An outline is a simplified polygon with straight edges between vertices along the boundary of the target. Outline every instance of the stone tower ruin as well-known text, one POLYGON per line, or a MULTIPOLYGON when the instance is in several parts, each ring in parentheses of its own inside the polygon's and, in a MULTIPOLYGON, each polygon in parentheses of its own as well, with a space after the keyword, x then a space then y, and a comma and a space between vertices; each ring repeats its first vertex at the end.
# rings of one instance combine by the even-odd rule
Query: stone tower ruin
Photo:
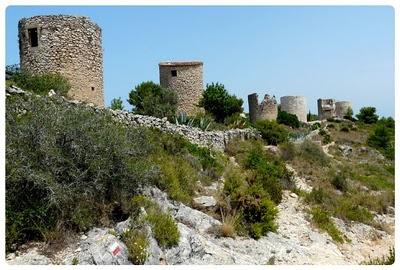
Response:
POLYGON ((291 114, 293 114, 297 116, 299 121, 303 122, 307 122, 307 109, 306 98, 302 96, 284 96, 280 98, 281 106, 281 110, 291 114))
POLYGON ((344 118, 344 117, 348 111, 348 110, 352 108, 351 103, 352 102, 346 101, 336 101, 333 99, 319 99, 317 100, 318 110, 318 116, 320 120, 325 120, 331 118, 344 118))
POLYGON ((336 113, 336 117, 340 118, 344 118, 344 117, 350 108, 351 111, 352 107, 351 102, 347 101, 339 101, 335 103, 336 113))
POLYGON ((190 115, 195 114, 199 109, 196 105, 198 104, 202 96, 203 90, 203 63, 198 61, 192 61, 188 62, 163 62, 159 63, 160 86, 174 90, 175 90, 178 96, 178 112, 184 112, 190 115))
POLYGON ((277 103, 275 97, 270 97, 267 93, 264 97, 264 98, 260 104, 258 104, 258 95, 255 93, 248 95, 249 112, 250 120, 253 124, 254 123, 258 120, 262 119, 263 120, 275 120, 277 119, 278 109, 277 103))
POLYGON ((322 120, 335 117, 336 115, 336 111, 335 100, 333 99, 318 99, 317 101, 318 113, 318 117, 321 121, 322 120))
POLYGON ((20 19, 18 26, 19 34, 20 62, 21 70, 33 74, 54 73, 58 73, 67 78, 72 86, 68 94, 70 98, 89 103, 92 103, 100 107, 104 107, 103 82, 103 58, 101 35, 101 28, 96 24, 90 21, 88 17, 63 15, 51 15, 47 16, 37 16, 20 19))

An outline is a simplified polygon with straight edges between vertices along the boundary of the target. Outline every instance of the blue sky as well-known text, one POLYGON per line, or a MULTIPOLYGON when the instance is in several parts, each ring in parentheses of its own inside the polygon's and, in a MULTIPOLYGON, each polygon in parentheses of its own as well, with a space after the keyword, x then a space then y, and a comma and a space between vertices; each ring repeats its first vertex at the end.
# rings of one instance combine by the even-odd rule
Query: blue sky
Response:
POLYGON ((131 89, 140 82, 150 80, 159 83, 158 62, 168 60, 200 60, 204 62, 204 83, 219 82, 223 83, 229 91, 244 100, 244 109, 248 112, 247 95, 254 92, 259 93, 259 99, 266 93, 273 94, 278 98, 285 95, 301 95, 306 96, 309 109, 316 114, 318 98, 332 98, 352 101, 355 113, 363 106, 375 106, 380 116, 394 116, 394 11, 390 6, 352 7, 319 7, 295 6, 291 7, 267 6, 239 7, 220 6, 208 7, 156 7, 110 6, 97 7, 83 6, 76 7, 62 6, 8 6, 6 13, 6 64, 19 63, 17 27, 19 19, 36 15, 57 14, 83 15, 91 17, 103 30, 105 101, 108 106, 112 98, 121 97, 126 100, 131 89))

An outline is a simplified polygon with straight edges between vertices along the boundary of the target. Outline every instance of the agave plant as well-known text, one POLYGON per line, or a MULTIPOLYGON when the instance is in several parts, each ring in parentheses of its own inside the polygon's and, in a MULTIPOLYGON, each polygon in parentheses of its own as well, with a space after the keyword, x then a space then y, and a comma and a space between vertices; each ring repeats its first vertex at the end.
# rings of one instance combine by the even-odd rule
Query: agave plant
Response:
POLYGON ((181 112, 175 117, 175 121, 177 125, 181 125, 194 126, 194 118, 189 117, 185 112, 181 112))

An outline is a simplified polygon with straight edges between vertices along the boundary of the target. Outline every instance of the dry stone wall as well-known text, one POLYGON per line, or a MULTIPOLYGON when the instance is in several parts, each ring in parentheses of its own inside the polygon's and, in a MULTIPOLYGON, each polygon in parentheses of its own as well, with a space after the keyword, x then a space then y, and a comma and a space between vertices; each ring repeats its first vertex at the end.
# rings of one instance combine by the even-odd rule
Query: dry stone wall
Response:
MULTIPOLYGON (((151 128, 155 128, 164 132, 172 133, 181 135, 187 139, 192 143, 202 146, 211 147, 218 150, 223 150, 230 141, 237 138, 244 139, 256 138, 261 139, 261 136, 257 130, 253 129, 235 129, 223 131, 202 131, 201 129, 184 125, 178 125, 170 123, 166 118, 162 119, 150 116, 134 114, 126 111, 106 109, 88 105, 76 100, 70 100, 60 96, 55 95, 51 95, 51 98, 60 99, 71 106, 84 106, 88 109, 94 110, 98 112, 106 110, 111 112, 113 119, 127 125, 138 126, 142 126, 151 128)), ((28 95, 32 95, 31 93, 22 90, 16 87, 8 87, 6 89, 7 95, 15 95, 19 94, 28 95)))
POLYGON ((37 16, 21 19, 18 24, 20 53, 20 64, 22 70, 33 74, 54 73, 59 73, 68 79, 71 85, 71 89, 67 95, 73 99, 95 104, 97 106, 104 107, 103 82, 103 75, 101 30, 99 26, 92 22, 87 17, 60 15, 51 15, 49 16, 37 16))
POLYGON ((178 96, 178 112, 184 112, 190 115, 194 114, 200 109, 195 105, 198 104, 202 96, 203 88, 203 62, 193 61, 191 62, 163 62, 159 64, 160 86, 174 90, 175 90, 178 96))

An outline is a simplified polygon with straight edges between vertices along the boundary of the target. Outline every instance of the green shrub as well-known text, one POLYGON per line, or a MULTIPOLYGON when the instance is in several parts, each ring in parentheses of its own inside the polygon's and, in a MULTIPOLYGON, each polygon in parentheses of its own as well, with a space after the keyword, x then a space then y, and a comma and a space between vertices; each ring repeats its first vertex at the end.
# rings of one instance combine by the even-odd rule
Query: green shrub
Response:
POLYGON ((368 137, 367 142, 368 145, 377 149, 381 151, 387 158, 394 159, 394 126, 393 128, 389 128, 384 125, 380 124, 374 130, 372 134, 368 137))
POLYGON ((122 234, 122 240, 126 245, 129 253, 129 257, 128 257, 131 262, 136 265, 140 265, 144 264, 149 255, 148 251, 147 250, 149 246, 149 241, 146 234, 140 230, 134 229, 132 229, 127 231, 122 234))
POLYGON ((329 213, 318 207, 314 207, 311 212, 312 216, 312 220, 314 224, 315 224, 320 228, 325 231, 331 236, 333 240, 343 244, 344 240, 342 234, 337 228, 330 218, 329 213))
POLYGON ((182 157, 163 154, 155 154, 152 159, 152 163, 157 164, 160 169, 161 175, 156 180, 155 178, 154 184, 161 189, 166 191, 171 198, 171 199, 180 201, 185 203, 189 203, 194 192, 195 186, 197 181, 200 180, 200 176, 198 172, 186 161, 182 157))
POLYGON ((329 163, 329 159, 323 151, 321 147, 318 145, 309 140, 306 140, 300 144, 299 151, 299 155, 305 159, 312 162, 312 163, 321 165, 322 166, 327 166, 329 163))
POLYGON ((329 123, 327 126, 328 129, 332 129, 335 130, 336 128, 336 127, 333 123, 329 123))
POLYGON ((374 107, 363 107, 362 109, 361 107, 359 114, 358 114, 355 116, 359 119, 358 120, 366 124, 372 124, 377 122, 379 117, 376 114, 376 108, 374 107))
POLYGON ((121 97, 117 98, 112 99, 110 108, 113 110, 122 110, 124 109, 123 102, 121 98, 121 97))
POLYGON ((306 199, 307 202, 309 202, 317 204, 325 204, 329 202, 330 202, 330 197, 328 193, 322 188, 313 188, 311 192, 307 194, 306 199))
POLYGON ((343 196, 345 197, 339 197, 337 200, 336 205, 334 211, 336 216, 345 220, 349 220, 356 221, 363 223, 370 224, 373 218, 373 216, 368 209, 357 204, 353 201, 351 197, 347 197, 343 196))
POLYGON ((349 184, 344 173, 340 172, 336 174, 335 174, 331 180, 331 183, 335 188, 344 192, 348 191, 349 187, 349 184))
POLYGON ((346 112, 343 118, 346 119, 353 121, 354 121, 353 115, 353 111, 352 108, 349 107, 346 112))
POLYGON ((394 264, 395 260, 395 249, 394 247, 390 247, 389 249, 389 253, 387 256, 383 256, 380 258, 371 259, 368 261, 362 263, 360 264, 371 265, 390 265, 394 264))
POLYGON ((233 129, 241 129, 248 128, 250 125, 248 118, 244 117, 239 113, 235 113, 225 118, 224 123, 228 128, 233 129))
POLYGON ((144 82, 136 86, 135 89, 130 92, 128 102, 134 107, 133 110, 134 112, 139 114, 148 115, 160 118, 166 117, 171 120, 173 120, 176 114, 177 108, 177 104, 178 100, 176 92, 173 90, 161 87, 161 86, 150 81, 144 82))
POLYGON ((321 124, 319 123, 316 123, 312 124, 310 128, 311 130, 315 130, 321 128, 321 124))
POLYGON ((340 131, 345 132, 349 132, 350 131, 349 128, 350 127, 344 126, 340 128, 340 131))
POLYGON ((289 126, 293 128, 299 128, 300 126, 300 122, 297 117, 296 115, 283 111, 279 110, 278 112, 277 121, 279 124, 283 124, 289 126))
POLYGON ((277 227, 275 221, 278 211, 273 201, 271 201, 266 193, 261 190, 259 185, 254 185, 248 189, 244 196, 240 197, 240 208, 243 214, 243 219, 245 223, 249 228, 250 235, 256 239, 260 235, 258 234, 265 235, 270 231, 276 231, 277 227), (254 228, 258 229, 254 232, 254 228))
POLYGON ((69 81, 61 75, 57 73, 49 73, 38 75, 33 75, 28 73, 22 72, 17 72, 10 76, 12 77, 9 79, 19 87, 25 90, 33 92, 40 95, 47 95, 52 88, 58 95, 66 96, 71 87, 69 81))
POLYGON ((291 142, 284 142, 286 143, 282 143, 279 148, 280 149, 282 158, 287 161, 289 160, 293 160, 295 158, 296 154, 296 149, 295 145, 291 142))
POLYGON ((137 195, 131 199, 131 205, 130 203, 132 217, 135 223, 140 225, 144 221, 139 219, 143 216, 141 216, 141 208, 145 209, 146 215, 144 219, 150 223, 154 237, 158 243, 162 247, 171 247, 178 244, 180 235, 176 224, 173 218, 168 214, 163 212, 157 204, 147 197, 142 195, 137 195))
POLYGON ((207 84, 206 89, 203 93, 203 96, 198 104, 205 109, 205 111, 212 114, 217 122, 223 123, 226 118, 236 113, 241 113, 243 110, 242 106, 243 104, 243 100, 233 95, 230 95, 223 84, 215 83, 207 84))
POLYGON ((242 171, 241 169, 233 166, 231 166, 227 168, 226 173, 224 176, 225 181, 224 184, 223 190, 224 194, 231 197, 232 199, 237 201, 241 194, 247 189, 246 176, 242 171))
POLYGON ((260 131, 262 137, 266 142, 268 144, 273 145, 277 145, 280 143, 286 142, 288 139, 288 132, 285 128, 274 121, 264 120, 258 120, 254 125, 255 128, 259 131, 260 131))
POLYGON ((307 115, 307 122, 310 122, 318 120, 318 115, 310 113, 312 112, 310 110, 307 115))
POLYGON ((146 219, 150 222, 154 236, 160 246, 160 247, 164 247, 169 248, 174 246, 178 244, 180 235, 178 230, 177 225, 174 220, 169 214, 157 212, 154 211, 149 213, 146 219))
POLYGON ((11 96, 7 98, 6 115, 6 187, 7 249, 14 243, 22 243, 28 240, 40 240, 56 231, 63 231, 72 229, 81 230, 111 219, 114 205, 118 205, 123 208, 131 196, 136 193, 139 185, 150 182, 160 174, 145 160, 154 148, 150 142, 150 129, 125 127, 113 121, 109 112, 95 113, 92 109, 81 106, 72 106, 52 99, 20 96, 11 96))

